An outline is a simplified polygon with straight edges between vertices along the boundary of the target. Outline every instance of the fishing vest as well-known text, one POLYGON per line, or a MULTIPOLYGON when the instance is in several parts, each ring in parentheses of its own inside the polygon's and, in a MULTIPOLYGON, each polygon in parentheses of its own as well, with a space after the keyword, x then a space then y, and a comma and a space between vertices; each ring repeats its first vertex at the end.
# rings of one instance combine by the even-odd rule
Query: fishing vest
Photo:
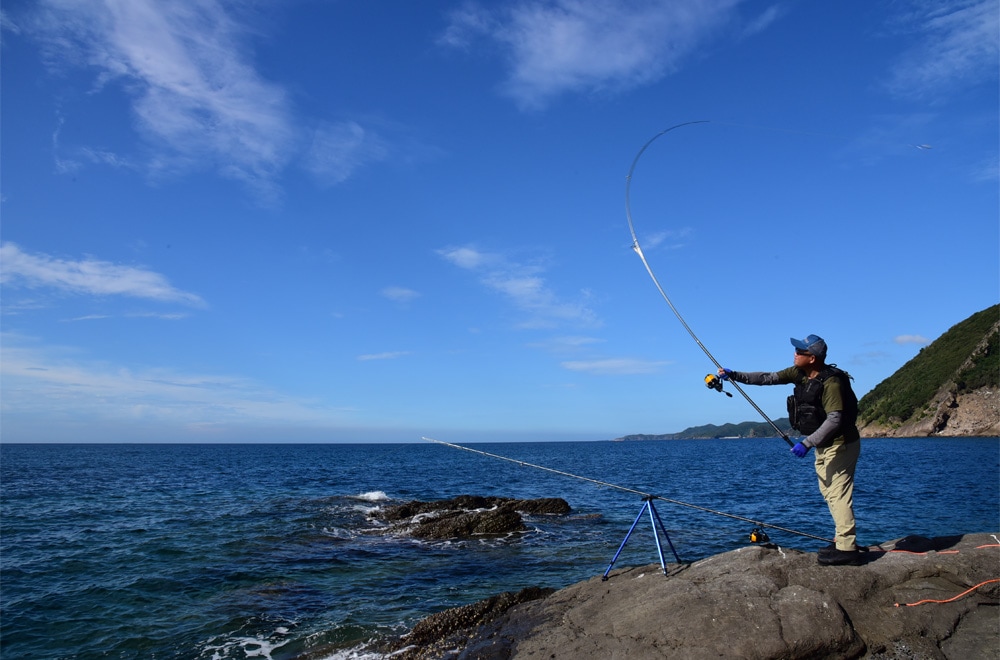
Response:
POLYGON ((850 385, 851 375, 833 365, 826 365, 817 377, 795 385, 794 393, 786 399, 791 427, 806 435, 812 434, 820 427, 827 416, 822 404, 824 382, 831 377, 837 377, 840 381, 842 401, 844 408, 841 412, 842 416, 842 427, 848 442, 857 438, 857 434, 851 430, 855 428, 858 414, 858 403, 857 398, 850 385))

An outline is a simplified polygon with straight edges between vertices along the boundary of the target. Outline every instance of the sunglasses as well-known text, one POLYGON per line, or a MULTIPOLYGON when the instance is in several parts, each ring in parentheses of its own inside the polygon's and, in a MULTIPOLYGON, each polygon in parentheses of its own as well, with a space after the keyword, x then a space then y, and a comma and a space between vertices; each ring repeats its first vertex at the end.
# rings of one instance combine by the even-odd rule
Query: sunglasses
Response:
POLYGON ((807 356, 811 356, 812 354, 805 350, 800 349, 796 349, 795 351, 796 355, 807 356))

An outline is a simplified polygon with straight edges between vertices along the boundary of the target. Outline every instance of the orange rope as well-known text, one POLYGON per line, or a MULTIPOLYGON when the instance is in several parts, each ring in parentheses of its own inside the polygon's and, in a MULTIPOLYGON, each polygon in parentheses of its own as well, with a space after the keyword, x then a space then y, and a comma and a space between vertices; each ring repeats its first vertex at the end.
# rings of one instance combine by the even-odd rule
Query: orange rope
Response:
MULTIPOLYGON (((950 599, 942 600, 927 599, 912 603, 903 604, 908 607, 928 603, 936 603, 940 604, 952 602, 959 599, 985 585, 991 583, 1000 582, 1000 579, 991 579, 983 582, 950 599)), ((900 607, 901 603, 896 603, 894 607, 900 607)))
MULTIPOLYGON (((919 555, 926 555, 930 552, 921 552, 902 550, 898 550, 894 549, 889 551, 895 553, 901 553, 919 555)), ((961 552, 958 550, 945 550, 941 551, 934 551, 938 554, 958 554, 961 552)))
MULTIPOLYGON (((929 554, 930 551, 926 552, 921 552, 896 549, 888 550, 888 552, 922 555, 929 554)), ((934 551, 938 554, 959 554, 960 550, 942 550, 940 551, 934 551)), ((1000 544, 983 544, 985 545, 976 546, 975 549, 979 549, 995 547, 1000 547, 1000 544)))

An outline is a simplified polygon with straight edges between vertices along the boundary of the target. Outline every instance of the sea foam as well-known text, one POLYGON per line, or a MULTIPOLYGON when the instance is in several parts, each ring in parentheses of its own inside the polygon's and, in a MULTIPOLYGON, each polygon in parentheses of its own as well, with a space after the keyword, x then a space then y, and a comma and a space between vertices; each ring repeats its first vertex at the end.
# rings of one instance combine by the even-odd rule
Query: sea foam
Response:
POLYGON ((385 501, 389 499, 388 495, 383 491, 368 491, 370 492, 361 493, 353 497, 356 499, 372 502, 376 502, 385 501))

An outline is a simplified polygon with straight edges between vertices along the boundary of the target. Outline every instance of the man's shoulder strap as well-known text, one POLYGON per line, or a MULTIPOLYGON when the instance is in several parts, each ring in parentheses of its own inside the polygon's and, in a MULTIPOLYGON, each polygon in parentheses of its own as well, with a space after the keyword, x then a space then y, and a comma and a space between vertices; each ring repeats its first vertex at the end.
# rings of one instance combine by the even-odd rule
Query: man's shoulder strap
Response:
POLYGON ((837 367, 837 364, 829 364, 818 374, 817 379, 822 382, 832 376, 844 377, 849 380, 853 380, 853 377, 847 372, 837 367))

